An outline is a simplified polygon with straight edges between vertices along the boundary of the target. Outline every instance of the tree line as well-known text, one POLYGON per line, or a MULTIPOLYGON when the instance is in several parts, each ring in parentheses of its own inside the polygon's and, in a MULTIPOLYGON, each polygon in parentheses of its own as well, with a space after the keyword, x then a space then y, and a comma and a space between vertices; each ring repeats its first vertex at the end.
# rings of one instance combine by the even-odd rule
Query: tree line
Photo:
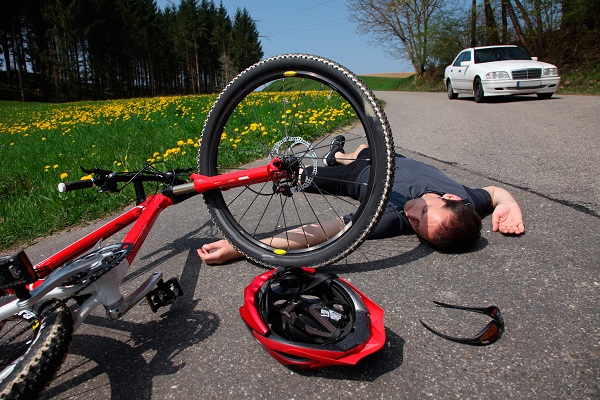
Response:
POLYGON ((600 58, 600 0, 379 0, 348 0, 348 7, 361 32, 371 35, 375 44, 385 46, 392 58, 409 59, 418 75, 439 73, 463 48, 499 44, 517 44, 539 59, 553 63, 560 67, 575 68, 597 65, 600 58))
POLYGON ((179 5, 160 10, 154 0, 4 0, 0 20, 0 98, 10 98, 23 100, 68 101, 84 99, 99 99, 162 95, 212 93, 226 85, 237 73, 261 59, 263 54, 256 25, 246 9, 237 9, 232 19, 221 2, 217 7, 211 0, 181 0, 179 5))

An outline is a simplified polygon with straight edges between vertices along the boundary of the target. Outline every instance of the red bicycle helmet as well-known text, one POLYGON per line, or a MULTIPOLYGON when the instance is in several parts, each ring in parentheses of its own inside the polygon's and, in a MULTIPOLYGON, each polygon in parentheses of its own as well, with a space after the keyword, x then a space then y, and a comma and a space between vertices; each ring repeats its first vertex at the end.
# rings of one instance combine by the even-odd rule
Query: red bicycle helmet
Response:
POLYGON ((314 369, 337 365, 354 365, 362 358, 377 351, 383 347, 386 337, 383 322, 384 311, 350 284, 334 274, 317 272, 313 268, 297 267, 288 267, 264 273, 258 276, 244 289, 244 304, 240 309, 240 315, 257 341, 261 344, 270 355, 286 366, 304 369, 314 369))

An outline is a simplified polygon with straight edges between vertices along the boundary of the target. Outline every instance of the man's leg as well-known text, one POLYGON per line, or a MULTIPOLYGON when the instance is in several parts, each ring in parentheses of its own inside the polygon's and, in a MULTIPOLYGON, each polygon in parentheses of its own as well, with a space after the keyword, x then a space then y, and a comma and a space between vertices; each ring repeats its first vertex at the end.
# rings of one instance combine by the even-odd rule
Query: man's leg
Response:
MULTIPOLYGON (((336 152, 336 161, 339 163, 330 167, 318 167, 317 172, 313 177, 313 181, 309 187, 304 190, 307 192, 347 196, 356 198, 356 187, 358 177, 363 170, 369 166, 369 151, 367 146, 361 145, 354 152, 346 154, 342 152, 336 152)), ((301 181, 304 182, 306 177, 313 174, 313 167, 309 166, 302 173, 301 181)))
MULTIPOLYGON (((343 165, 347 165, 355 161, 360 159, 359 156, 362 150, 366 149, 369 147, 367 145, 361 144, 354 152, 347 154, 342 152, 338 152, 335 154, 335 158, 336 162, 343 165)), ((364 155, 360 157, 364 157, 364 155)))

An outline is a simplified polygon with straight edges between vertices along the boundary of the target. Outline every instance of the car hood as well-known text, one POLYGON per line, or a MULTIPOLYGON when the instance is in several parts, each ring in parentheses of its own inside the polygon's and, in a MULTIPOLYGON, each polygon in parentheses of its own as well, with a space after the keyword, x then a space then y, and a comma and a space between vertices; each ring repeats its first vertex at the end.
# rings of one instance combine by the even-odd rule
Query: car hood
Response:
POLYGON ((499 61, 484 63, 476 64, 477 67, 491 71, 498 71, 513 70, 535 68, 551 68, 555 67, 551 64, 533 60, 507 60, 505 61, 499 61))

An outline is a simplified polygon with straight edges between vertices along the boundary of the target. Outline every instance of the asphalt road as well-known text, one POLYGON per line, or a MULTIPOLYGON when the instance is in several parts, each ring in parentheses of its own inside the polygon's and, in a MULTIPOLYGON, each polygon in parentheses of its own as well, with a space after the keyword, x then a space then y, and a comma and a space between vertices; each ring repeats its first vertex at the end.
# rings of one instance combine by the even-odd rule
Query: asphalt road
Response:
MULTIPOLYGON (((389 399, 469 399, 523 398, 600 399, 600 278, 599 269, 600 193, 600 97, 560 96, 541 101, 534 97, 507 98, 479 105, 464 97, 450 102, 443 93, 377 93, 384 100, 399 152, 437 166, 456 179, 472 187, 495 185, 510 189, 523 208, 527 233, 517 238, 491 232, 491 218, 485 218, 482 237, 476 250, 463 255, 439 254, 413 236, 368 242, 344 261, 328 268, 350 281, 384 309, 387 343, 383 350, 352 368, 334 368, 313 372, 297 372, 279 365, 253 340, 238 315, 243 289, 262 269, 243 260, 224 266, 203 266, 194 249, 216 238, 200 196, 166 211, 159 220, 127 278, 127 286, 132 288, 154 270, 162 270, 166 278, 179 275, 185 294, 167 311, 153 314, 145 304, 138 305, 120 321, 109 322, 98 309, 76 335, 63 368, 46 393, 46 398, 69 399, 195 399, 199 398, 314 399, 376 398, 389 399), (440 329, 453 334, 476 334, 489 318, 435 308, 431 300, 474 306, 498 305, 506 321, 506 332, 499 342, 487 347, 473 347, 449 342, 426 331, 419 323, 420 318, 440 329)), ((35 262, 89 230, 92 226, 41 241, 27 251, 35 262)))

